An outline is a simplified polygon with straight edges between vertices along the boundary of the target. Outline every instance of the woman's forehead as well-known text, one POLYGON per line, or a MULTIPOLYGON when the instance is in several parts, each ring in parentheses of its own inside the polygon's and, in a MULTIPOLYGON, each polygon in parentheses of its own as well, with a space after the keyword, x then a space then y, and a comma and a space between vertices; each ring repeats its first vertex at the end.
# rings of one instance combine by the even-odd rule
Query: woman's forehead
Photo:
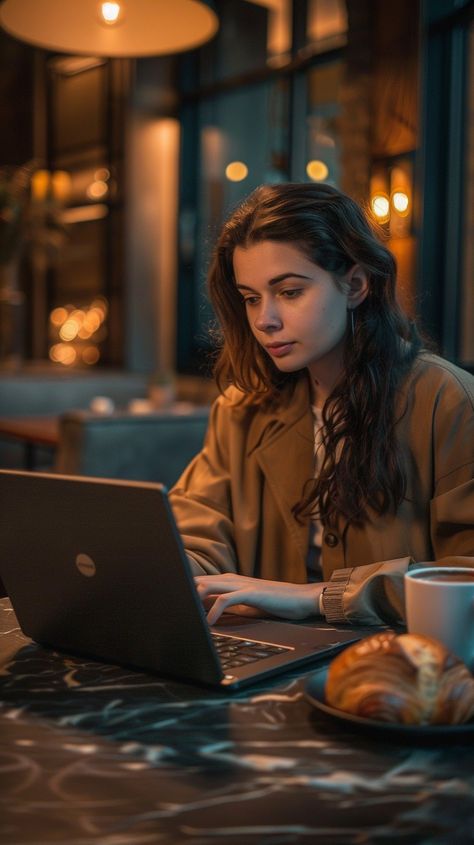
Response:
POLYGON ((257 266, 263 263, 267 264, 281 264, 288 265, 289 267, 303 264, 314 265, 315 263, 308 256, 299 245, 292 242, 268 240, 258 242, 243 246, 238 246, 234 249, 233 258, 234 269, 238 267, 241 268, 257 266))
POLYGON ((313 280, 327 274, 325 270, 313 261, 297 246, 291 243, 276 241, 265 241, 246 247, 238 247, 234 250, 233 261, 233 267, 235 283, 239 287, 272 286, 289 278, 313 280))

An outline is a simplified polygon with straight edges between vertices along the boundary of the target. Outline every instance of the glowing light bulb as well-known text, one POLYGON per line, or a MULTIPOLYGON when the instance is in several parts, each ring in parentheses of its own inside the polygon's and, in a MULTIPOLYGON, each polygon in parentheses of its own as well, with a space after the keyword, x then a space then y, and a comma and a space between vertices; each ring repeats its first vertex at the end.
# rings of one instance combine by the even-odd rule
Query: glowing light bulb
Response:
POLYGON ((373 213, 377 217, 380 222, 385 222, 389 217, 389 210, 390 206, 388 196, 379 193, 374 195, 371 200, 371 205, 373 213))
POLYGON ((394 207, 399 214, 404 215, 408 214, 409 202, 409 198, 407 194, 403 191, 394 191, 392 198, 392 202, 394 207))
POLYGON ((245 163, 239 161, 235 161, 228 164, 225 170, 225 175, 230 181, 237 182, 244 180, 248 174, 248 169, 245 163))
POLYGON ((123 4, 116 2, 101 2, 99 5, 99 13, 101 22, 110 25, 115 25, 121 22, 123 18, 123 4))

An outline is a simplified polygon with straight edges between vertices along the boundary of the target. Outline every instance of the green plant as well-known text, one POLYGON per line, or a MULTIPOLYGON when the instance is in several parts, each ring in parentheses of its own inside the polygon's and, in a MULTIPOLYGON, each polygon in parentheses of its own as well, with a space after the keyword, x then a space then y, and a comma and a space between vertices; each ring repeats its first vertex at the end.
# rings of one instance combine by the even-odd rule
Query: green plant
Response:
POLYGON ((31 198, 32 179, 39 166, 37 161, 33 160, 19 167, 5 166, 0 168, 0 264, 6 264, 18 257, 25 246, 38 248, 52 260, 63 243, 67 228, 61 221, 61 203, 49 194, 39 200, 31 198))
POLYGON ((31 180, 35 167, 33 161, 19 167, 5 166, 0 168, 0 263, 7 263, 13 259, 21 247, 23 241, 24 227, 29 205, 31 180))

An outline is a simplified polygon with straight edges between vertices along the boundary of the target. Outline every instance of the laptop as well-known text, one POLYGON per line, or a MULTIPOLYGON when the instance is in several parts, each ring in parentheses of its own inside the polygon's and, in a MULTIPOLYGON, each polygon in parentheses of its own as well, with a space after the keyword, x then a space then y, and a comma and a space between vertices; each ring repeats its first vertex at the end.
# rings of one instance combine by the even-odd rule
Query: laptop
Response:
POLYGON ((213 628, 208 625, 205 611, 195 588, 192 572, 169 503, 166 488, 160 484, 5 470, 0 470, 0 574, 23 632, 37 642, 57 650, 226 689, 236 689, 296 666, 328 658, 367 633, 346 627, 332 627, 322 622, 314 627, 297 624, 225 614, 213 628))

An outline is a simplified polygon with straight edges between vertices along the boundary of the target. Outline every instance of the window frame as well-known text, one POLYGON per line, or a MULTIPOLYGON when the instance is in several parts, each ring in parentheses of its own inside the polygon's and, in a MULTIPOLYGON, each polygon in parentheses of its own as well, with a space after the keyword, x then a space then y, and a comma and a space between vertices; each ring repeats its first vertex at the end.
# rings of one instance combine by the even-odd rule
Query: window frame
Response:
MULTIPOLYGON (((181 174, 179 204, 180 211, 190 203, 196 207, 200 164, 198 158, 198 132, 197 105, 205 99, 215 98, 224 93, 256 85, 283 77, 289 81, 289 134, 288 165, 290 178, 297 179, 304 165, 306 138, 300 127, 305 124, 307 113, 307 73, 312 67, 343 59, 346 54, 346 45, 334 46, 322 52, 311 52, 306 49, 306 25, 308 6, 307 0, 294 0, 293 7, 291 60, 282 67, 263 67, 194 88, 188 83, 197 76, 195 70, 199 52, 185 56, 181 64, 181 80, 186 93, 181 95, 179 114, 182 128, 180 159, 181 174)), ((181 232, 178 232, 178 265, 176 363, 177 373, 184 375, 211 376, 213 349, 211 340, 198 337, 194 318, 199 291, 196 281, 194 264, 184 262, 182 258, 181 232)))
POLYGON ((467 139, 466 124, 467 92, 467 45, 470 26, 474 18, 474 0, 423 0, 421 10, 422 17, 421 140, 420 172, 418 178, 422 200, 419 252, 419 267, 417 296, 422 314, 422 325, 446 358, 473 372, 474 367, 460 359, 460 335, 464 254, 465 156, 467 139))

